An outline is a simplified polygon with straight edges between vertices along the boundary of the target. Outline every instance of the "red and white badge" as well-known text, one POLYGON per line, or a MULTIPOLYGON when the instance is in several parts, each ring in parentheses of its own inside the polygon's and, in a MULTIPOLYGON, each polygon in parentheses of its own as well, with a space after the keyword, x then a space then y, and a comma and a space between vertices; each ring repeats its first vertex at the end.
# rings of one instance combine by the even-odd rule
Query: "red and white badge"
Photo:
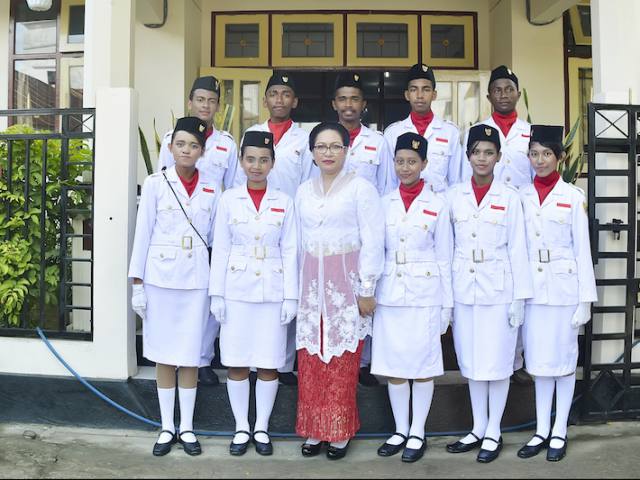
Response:
POLYGON ((496 205, 491 203, 490 208, 494 210, 504 211, 506 210, 506 206, 496 205))
POLYGON ((435 141, 442 143, 449 143, 449 140, 447 138, 441 137, 436 137, 435 141))
POLYGON ((285 209, 281 208, 273 208, 273 206, 270 210, 273 212, 280 213, 285 213, 285 209))
POLYGON ((365 146, 364 149, 368 151, 373 151, 373 152, 377 151, 377 148, 374 146, 365 146))
POLYGON ((213 193, 211 194, 215 193, 215 190, 213 188, 203 187, 202 191, 206 193, 213 193))
POLYGON ((571 204, 567 203, 562 203, 558 202, 556 207, 565 208, 571 209, 571 204))
POLYGON ((216 146, 216 149, 220 151, 227 152, 228 152, 228 149, 226 147, 220 146, 218 146, 220 145, 216 146))
POLYGON ((437 217, 438 213, 430 210, 424 209, 423 212, 424 214, 432 216, 437 217))

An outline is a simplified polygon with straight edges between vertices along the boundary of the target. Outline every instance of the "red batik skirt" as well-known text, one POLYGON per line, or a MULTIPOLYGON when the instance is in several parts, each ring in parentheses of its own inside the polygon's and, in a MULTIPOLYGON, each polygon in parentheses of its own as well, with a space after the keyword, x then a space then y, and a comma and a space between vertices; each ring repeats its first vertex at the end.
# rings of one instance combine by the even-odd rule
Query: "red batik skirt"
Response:
POLYGON ((298 395, 296 433, 301 437, 318 439, 330 442, 338 442, 352 438, 360 427, 356 396, 361 355, 364 341, 360 341, 355 353, 346 351, 339 357, 333 357, 329 363, 323 362, 318 355, 310 355, 305 348, 298 351, 298 395))

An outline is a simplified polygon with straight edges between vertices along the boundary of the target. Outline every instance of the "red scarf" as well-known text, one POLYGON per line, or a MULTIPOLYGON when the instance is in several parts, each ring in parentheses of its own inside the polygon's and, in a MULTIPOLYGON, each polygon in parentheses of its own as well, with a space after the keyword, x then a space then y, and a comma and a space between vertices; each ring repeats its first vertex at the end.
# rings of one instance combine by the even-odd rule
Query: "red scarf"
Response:
POLYGON ((434 113, 431 111, 424 115, 421 115, 413 111, 409 114, 412 122, 421 136, 425 136, 424 135, 429 125, 432 121, 434 117, 434 113))
POLYGON ((191 197, 192 194, 199 180, 199 173, 197 169, 196 169, 194 175, 191 180, 187 180, 183 179, 180 175, 178 175, 181 182, 186 190, 189 197, 191 197))
POLYGON ((420 179, 414 186, 408 187, 401 183, 399 187, 400 195, 405 207, 405 211, 407 211, 417 196, 422 192, 424 185, 424 180, 420 179))
POLYGON ((477 202, 478 206, 479 205, 489 190, 491 186, 492 182, 489 183, 485 185, 479 186, 476 183, 474 178, 472 176, 471 181, 472 186, 477 202))
POLYGON ((288 130, 293 124, 292 119, 288 119, 286 122, 278 123, 273 123, 270 119, 268 122, 268 127, 270 131, 274 137, 274 145, 277 145, 282 137, 288 130))
POLYGON ((253 202, 257 212, 258 210, 259 212, 261 202, 266 192, 266 186, 264 189, 256 190, 247 187, 248 191, 249 194, 253 202))
POLYGON ((355 139, 359 134, 361 131, 362 126, 361 125, 354 129, 349 131, 350 141, 349 146, 352 146, 355 139))
POLYGON ((545 177, 540 177, 536 175, 533 181, 534 186, 538 194, 541 206, 545 199, 552 190, 560 178, 559 172, 555 171, 545 177))
POLYGON ((505 115, 494 111, 492 114, 493 119, 500 129, 506 138, 511 128, 517 119, 517 113, 514 109, 514 111, 510 113, 505 115))
POLYGON ((213 126, 206 130, 205 135, 205 142, 212 136, 215 130, 213 127, 213 126))

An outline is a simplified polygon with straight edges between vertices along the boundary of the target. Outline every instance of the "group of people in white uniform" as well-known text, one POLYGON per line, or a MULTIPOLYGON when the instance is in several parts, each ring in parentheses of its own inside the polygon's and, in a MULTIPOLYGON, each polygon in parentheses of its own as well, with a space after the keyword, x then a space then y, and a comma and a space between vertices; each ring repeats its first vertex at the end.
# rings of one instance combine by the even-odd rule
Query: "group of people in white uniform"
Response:
POLYGON ((161 170, 147 178, 142 189, 129 276, 133 281, 132 307, 143 319, 143 356, 156 363, 158 396, 162 426, 152 454, 165 456, 178 441, 190 456, 203 451, 192 429, 199 370, 209 368, 219 327, 221 363, 228 367, 227 390, 236 425, 229 454, 243 455, 252 441, 258 454, 272 455, 269 421, 278 391, 278 370, 291 372, 296 353, 298 362, 297 434, 305 439, 300 451, 305 458, 318 455, 325 444, 328 459, 342 459, 360 426, 355 394, 364 353, 371 341, 371 373, 386 378, 396 430, 377 451, 383 458, 400 453, 403 462, 416 462, 426 451, 425 427, 434 392, 434 378, 444 374, 441 337, 451 325, 460 373, 468 380, 473 420, 469 434, 446 447, 453 454, 479 449, 477 460, 483 464, 497 459, 503 445, 500 425, 507 400, 510 376, 523 364, 535 380, 537 432, 516 454, 527 459, 547 448, 547 461, 559 461, 566 455, 568 418, 574 392, 579 327, 590 320, 590 305, 597 300, 584 192, 561 179, 556 168, 564 159, 562 126, 531 125, 517 118, 515 107, 520 96, 517 76, 504 65, 492 71, 487 98, 495 109, 491 117, 467 130, 462 146, 457 126, 434 115, 430 107, 437 95, 435 74, 421 63, 408 69, 405 96, 411 107, 410 117, 390 125, 382 135, 360 124, 366 102, 358 72, 339 73, 332 102, 340 121, 319 123, 309 134, 294 125, 289 114, 297 104, 295 85, 287 74, 272 75, 263 98, 271 119, 244 132, 239 155, 232 137, 211 127, 220 96, 220 84, 213 76, 196 79, 189 100, 189 117, 180 118, 164 140, 160 158, 161 170), (248 419, 251 368, 258 370, 255 388, 256 420, 252 429, 248 419), (180 428, 174 425, 176 382, 180 409, 180 428), (556 401, 555 422, 551 425, 554 392, 556 401))

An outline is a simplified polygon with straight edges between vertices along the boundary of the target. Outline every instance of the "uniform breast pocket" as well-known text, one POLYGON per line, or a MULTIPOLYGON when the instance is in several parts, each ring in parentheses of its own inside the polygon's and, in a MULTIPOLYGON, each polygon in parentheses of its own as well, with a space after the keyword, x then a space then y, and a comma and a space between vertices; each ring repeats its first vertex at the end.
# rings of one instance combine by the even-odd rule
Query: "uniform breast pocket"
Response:
POLYGON ((547 215, 546 229, 545 233, 553 243, 559 246, 571 246, 571 210, 567 208, 558 208, 547 215))
POLYGON ((205 232, 207 233, 211 226, 210 223, 213 213, 213 199, 208 200, 201 202, 195 212, 195 222, 196 226, 200 232, 205 232))
POLYGON ((424 210, 421 215, 413 220, 412 225, 414 233, 419 235, 429 232, 433 233, 437 219, 437 215, 431 214, 436 212, 427 211, 432 213, 424 213, 424 210))
MULTIPOLYGON (((453 220, 452 218, 453 223, 455 236, 461 239, 467 238, 470 234, 470 223, 469 214, 462 212, 458 213, 454 211, 453 220)), ((456 245, 461 242, 456 241, 456 245)))
POLYGON ((427 169, 440 175, 446 176, 447 172, 448 165, 448 161, 450 154, 448 148, 436 145, 432 147, 430 144, 428 151, 428 165, 427 169))
POLYGON ((213 146, 207 153, 206 157, 210 162, 212 166, 225 169, 228 167, 229 157, 229 150, 227 147, 219 146, 213 146))
POLYGON ((279 230, 281 229, 284 222, 284 218, 285 214, 283 210, 283 212, 277 212, 271 211, 268 216, 266 221, 268 225, 272 228, 279 230))
POLYGON ((507 220, 506 211, 491 211, 483 215, 481 238, 486 239, 491 242, 495 242, 495 246, 504 245, 507 241, 507 220))
POLYGON ((172 204, 164 207, 158 207, 156 213, 156 222, 160 229, 163 233, 168 234, 173 232, 180 221, 183 214, 179 207, 173 208, 172 204))

